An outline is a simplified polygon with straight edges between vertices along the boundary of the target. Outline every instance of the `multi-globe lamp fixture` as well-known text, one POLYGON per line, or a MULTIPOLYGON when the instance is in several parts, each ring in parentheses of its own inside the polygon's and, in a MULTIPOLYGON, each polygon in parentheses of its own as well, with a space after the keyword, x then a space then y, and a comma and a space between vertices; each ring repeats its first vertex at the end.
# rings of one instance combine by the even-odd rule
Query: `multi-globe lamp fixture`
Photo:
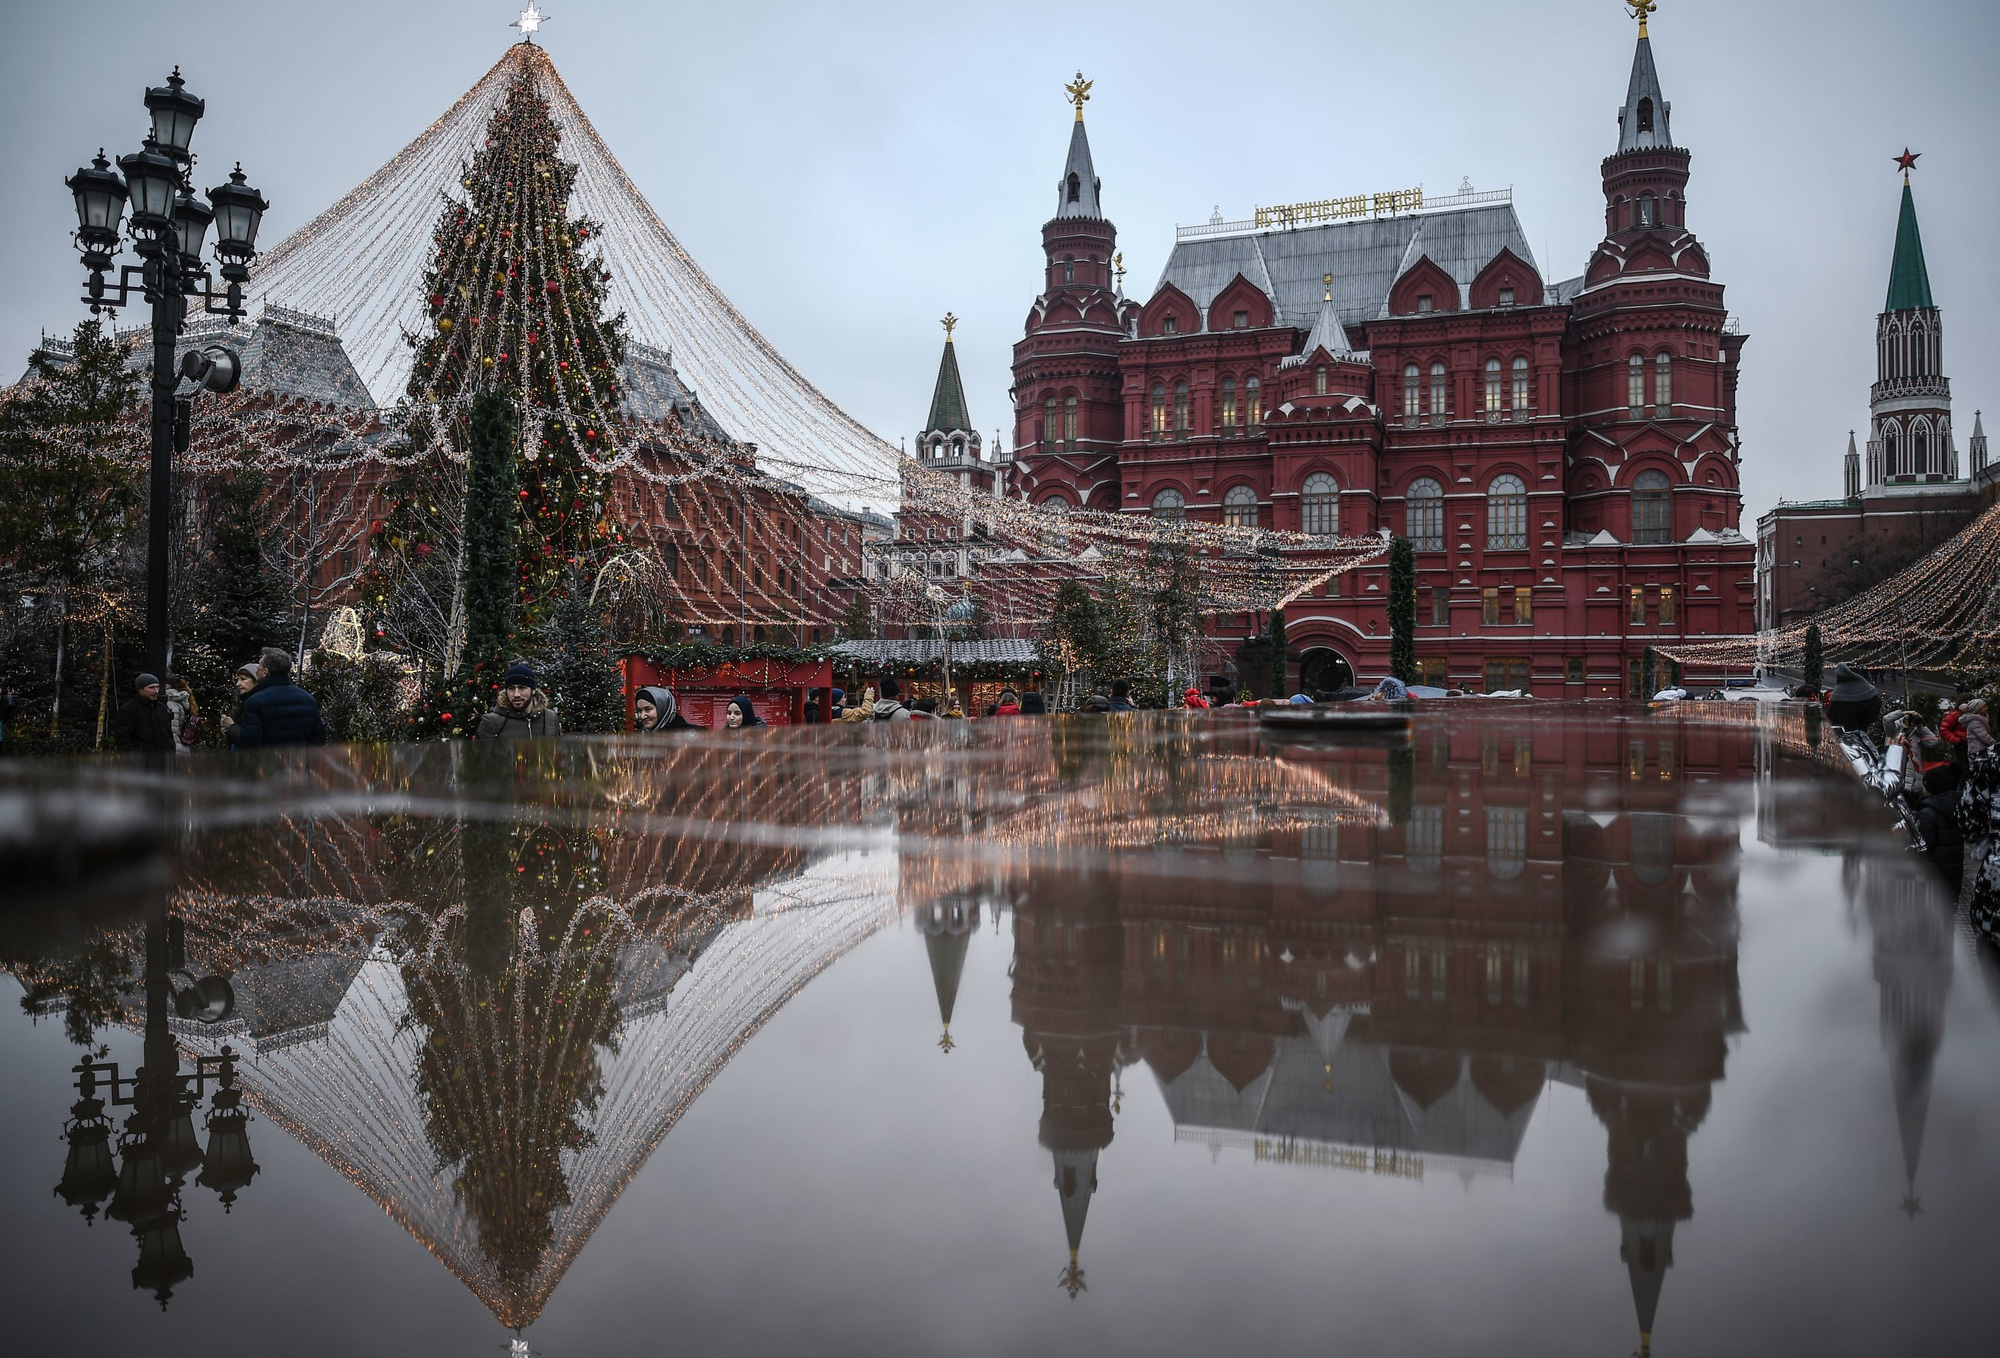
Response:
POLYGON ((196 389, 225 394, 235 388, 243 367, 236 352, 214 343, 175 362, 174 349, 188 317, 188 298, 201 298, 204 313, 226 316, 233 325, 244 316, 243 297, 261 219, 269 204, 247 182, 239 164, 226 182, 207 191, 205 204, 194 195, 191 140, 206 103, 186 90, 177 66, 163 86, 147 89, 144 100, 152 123, 139 151, 118 157, 115 170, 103 151, 68 180, 79 222, 74 238, 88 274, 86 302, 94 315, 145 300, 153 307, 152 430, 148 560, 147 659, 152 670, 165 674, 168 644, 167 597, 168 522, 174 453, 185 448, 187 404, 196 389), (218 292, 201 257, 210 225, 215 227, 214 253, 225 288, 218 292), (142 264, 117 266, 121 241, 127 237, 142 264), (193 384, 186 396, 179 391, 183 381, 193 384))

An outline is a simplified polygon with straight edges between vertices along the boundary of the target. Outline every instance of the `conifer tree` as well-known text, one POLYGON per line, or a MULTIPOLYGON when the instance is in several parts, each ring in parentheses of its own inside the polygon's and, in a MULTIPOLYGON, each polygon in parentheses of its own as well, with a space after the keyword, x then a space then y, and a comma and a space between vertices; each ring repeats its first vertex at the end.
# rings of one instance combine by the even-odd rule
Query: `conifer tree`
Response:
POLYGON ((1391 632, 1390 643, 1390 674, 1406 683, 1414 682, 1417 675, 1415 658, 1416 594, 1416 575, 1413 544, 1409 538, 1399 536, 1393 539, 1390 550, 1388 614, 1391 632))
MULTIPOLYGON (((411 651, 439 675, 489 663, 492 628, 473 619, 475 606, 489 622, 499 614, 494 599, 465 592, 496 584, 488 522, 500 509, 485 477, 468 477, 477 446, 491 452, 495 429, 479 411, 480 393, 494 392, 517 412, 508 440, 513 489, 505 498, 513 529, 510 623, 515 636, 531 635, 549 622, 572 578, 594 578, 594 566, 626 536, 609 518, 609 476, 603 466, 618 441, 618 368, 623 358, 624 315, 606 315, 608 274, 595 250, 602 226, 570 207, 578 168, 560 157, 561 131, 525 69, 489 120, 486 137, 441 208, 424 279, 425 325, 407 338, 413 352, 409 384, 411 460, 383 493, 388 510, 373 528, 374 563, 363 587, 383 640, 411 651)), ((413 734, 465 728, 464 692, 484 706, 491 678, 473 687, 436 685, 412 719, 413 734)))
POLYGON ((1270 621, 1271 654, 1270 661, 1270 693, 1272 697, 1282 699, 1290 695, 1285 691, 1289 688, 1287 642, 1283 608, 1272 610, 1270 621))
POLYGON ((603 615, 591 598, 590 580, 575 577, 567 582, 548 624, 542 630, 538 651, 544 658, 540 667, 541 682, 558 708, 563 731, 570 733, 602 733, 623 729, 625 709, 620 673, 603 615))
POLYGON ((1804 651, 1802 663, 1802 682, 1810 694, 1816 697, 1823 685, 1824 667, 1821 635, 1817 623, 1811 623, 1807 628, 1804 639, 1804 651))

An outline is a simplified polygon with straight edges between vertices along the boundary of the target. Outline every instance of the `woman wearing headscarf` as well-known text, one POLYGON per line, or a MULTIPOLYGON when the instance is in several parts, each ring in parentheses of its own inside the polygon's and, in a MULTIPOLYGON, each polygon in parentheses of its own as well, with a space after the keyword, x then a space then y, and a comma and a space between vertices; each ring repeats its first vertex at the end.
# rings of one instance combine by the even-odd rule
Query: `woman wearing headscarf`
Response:
POLYGON ((679 713, 677 702, 670 690, 659 686, 647 686, 639 689, 635 698, 634 711, 634 731, 641 733, 685 729, 700 729, 679 713))
POLYGON ((745 694, 730 699, 724 714, 724 727, 731 730, 768 724, 755 711, 751 701, 745 694))

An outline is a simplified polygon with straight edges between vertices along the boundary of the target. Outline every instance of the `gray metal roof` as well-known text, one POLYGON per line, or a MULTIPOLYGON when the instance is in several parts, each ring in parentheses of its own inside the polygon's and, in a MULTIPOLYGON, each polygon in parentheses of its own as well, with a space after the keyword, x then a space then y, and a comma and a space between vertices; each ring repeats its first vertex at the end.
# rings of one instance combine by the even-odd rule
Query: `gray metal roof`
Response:
POLYGON ((1058 184, 1058 205, 1055 216, 1101 219, 1103 215, 1099 197, 1100 183, 1095 175, 1084 123, 1080 117, 1073 123, 1073 130, 1063 175, 1058 184), (1079 182, 1079 196, 1075 202, 1069 201, 1066 188, 1070 174, 1075 174, 1079 182))
POLYGON ((673 367, 671 352, 628 339, 625 345, 625 358, 620 368, 619 403, 622 412, 649 422, 663 421, 670 411, 677 415, 684 430, 726 443, 736 442, 707 411, 673 367))
POLYGON ((1382 217, 1178 241, 1156 286, 1175 285, 1205 311, 1213 300, 1239 273, 1273 297, 1278 325, 1311 326, 1323 307, 1323 275, 1333 274, 1333 301, 1343 325, 1356 325, 1386 315, 1388 295, 1396 279, 1425 255, 1459 282, 1463 307, 1471 281, 1504 248, 1539 270, 1512 204, 1503 203, 1435 213, 1382 217))
MULTIPOLYGON (((297 398, 359 410, 374 410, 376 404, 340 340, 334 320, 274 304, 265 304, 251 325, 231 327, 221 318, 194 322, 183 335, 181 351, 221 342, 236 350, 243 361, 241 387, 248 391, 297 398)), ((133 365, 138 369, 150 366, 151 351, 143 341, 134 349, 133 365)))
POLYGON ((1663 96, 1648 37, 1642 35, 1638 40, 1625 104, 1619 111, 1619 152, 1671 147, 1670 106, 1663 96), (1650 100, 1652 104, 1651 125, 1643 129, 1640 108, 1642 100, 1650 100))

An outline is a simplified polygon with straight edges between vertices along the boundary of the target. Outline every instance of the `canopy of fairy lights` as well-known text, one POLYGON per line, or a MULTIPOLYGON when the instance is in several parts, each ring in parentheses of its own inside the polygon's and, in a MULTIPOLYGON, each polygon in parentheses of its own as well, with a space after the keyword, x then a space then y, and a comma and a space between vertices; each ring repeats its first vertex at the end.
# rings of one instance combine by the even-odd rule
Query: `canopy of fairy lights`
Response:
MULTIPOLYGON (((182 484, 249 466, 268 476, 283 561, 311 623, 346 603, 403 605, 399 618, 374 619, 376 643, 449 667, 454 661, 466 503, 465 414, 479 391, 498 385, 517 407, 522 471, 555 456, 590 480, 587 503, 604 506, 587 562, 577 556, 577 531, 540 536, 545 570, 581 565, 658 636, 831 632, 864 599, 873 624, 940 625, 951 605, 1016 634, 1046 621, 1059 583, 1116 576, 1145 595, 1176 559, 1194 566, 1197 613, 1254 613, 1280 607, 1385 550, 1384 537, 1293 534, 1257 527, 1032 505, 901 455, 831 402, 777 353, 699 268, 626 176, 541 48, 522 42, 388 164, 257 261, 251 288, 264 327, 288 327, 307 342, 265 342, 242 392, 196 402, 182 484), (618 372, 599 375, 606 352, 625 355, 618 372), (634 401, 632 387, 649 382, 654 400, 634 401)), ((145 449, 144 415, 128 431, 135 464, 145 449)))
POLYGON ((1970 679, 1989 677, 2000 665, 2000 504, 1989 509, 1948 542, 1888 580, 1806 620, 1744 637, 1658 648, 1660 653, 1679 662, 1739 669, 1752 664, 1794 666, 1803 658, 1808 627, 1817 625, 1824 657, 1866 667, 1952 671, 1970 679))

